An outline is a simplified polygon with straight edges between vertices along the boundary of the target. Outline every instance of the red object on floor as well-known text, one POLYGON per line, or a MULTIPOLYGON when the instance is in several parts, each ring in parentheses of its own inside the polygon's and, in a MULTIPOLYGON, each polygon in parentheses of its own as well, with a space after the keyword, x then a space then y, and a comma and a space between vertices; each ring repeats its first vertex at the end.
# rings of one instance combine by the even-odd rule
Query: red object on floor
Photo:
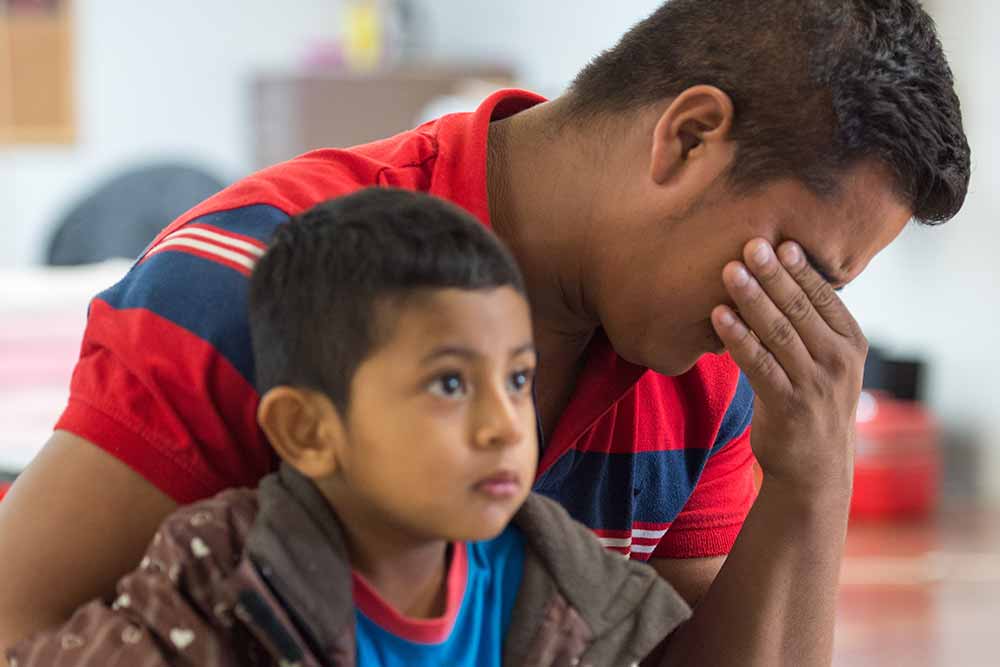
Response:
POLYGON ((10 488, 11 484, 10 483, 0 482, 0 499, 1 501, 10 488))
POLYGON ((859 407, 857 425, 857 448, 851 514, 852 518, 880 518, 925 517, 934 509, 937 500, 940 474, 939 441, 938 425, 930 413, 920 402, 898 400, 880 392, 864 392, 859 407))

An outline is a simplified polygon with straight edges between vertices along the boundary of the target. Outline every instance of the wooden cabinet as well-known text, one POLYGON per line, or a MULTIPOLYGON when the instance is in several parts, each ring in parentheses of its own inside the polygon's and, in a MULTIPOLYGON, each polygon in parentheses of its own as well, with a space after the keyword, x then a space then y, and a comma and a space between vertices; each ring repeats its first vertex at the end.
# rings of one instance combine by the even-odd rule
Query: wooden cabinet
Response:
POLYGON ((71 3, 67 0, 0 0, 0 143, 70 143, 75 137, 73 78, 71 3))
POLYGON ((470 80, 488 81, 498 88, 512 85, 513 74, 509 67, 485 65, 427 65, 408 66, 371 74, 331 73, 261 74, 254 78, 252 89, 254 159, 256 166, 261 167, 276 163, 313 149, 327 147, 344 148, 391 136, 413 128, 428 104, 440 97, 455 94, 470 80))

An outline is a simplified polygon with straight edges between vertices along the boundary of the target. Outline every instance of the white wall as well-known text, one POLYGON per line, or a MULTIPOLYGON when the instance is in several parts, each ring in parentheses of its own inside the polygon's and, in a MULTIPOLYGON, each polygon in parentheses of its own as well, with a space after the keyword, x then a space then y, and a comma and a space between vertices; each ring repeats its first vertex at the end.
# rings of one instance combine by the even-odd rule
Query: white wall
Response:
POLYGON ((902 350, 922 353, 931 361, 930 402, 943 419, 952 439, 979 444, 984 452, 980 480, 988 494, 1000 501, 1000 402, 996 387, 1000 372, 1000 265, 997 252, 1000 243, 1000 135, 996 130, 996 109, 1000 107, 997 67, 1000 62, 1000 46, 994 37, 1000 26, 1000 6, 990 0, 934 0, 925 4, 938 23, 940 35, 956 76, 967 132, 973 151, 973 176, 965 209, 952 221, 939 229, 909 228, 847 296, 871 338, 893 342, 902 350))
POLYGON ((142 2, 131 0, 75 0, 77 98, 79 139, 72 147, 0 148, 0 226, 6 242, 0 245, 0 266, 23 265, 38 259, 48 226, 74 199, 113 170, 151 155, 180 157, 198 162, 234 180, 249 168, 251 143, 246 83, 254 69, 287 66, 297 61, 311 41, 337 34, 340 0, 292 0, 284 3, 267 0, 181 0, 142 2))
POLYGON ((429 17, 431 43, 437 53, 467 57, 492 57, 516 65, 526 85, 544 94, 556 95, 592 57, 612 46, 624 32, 659 6, 660 0, 514 0, 499 2, 488 0, 425 0, 420 4, 429 17))
MULTIPOLYGON (((987 0, 932 0, 925 4, 937 19, 944 44, 956 73, 968 131, 974 152, 974 177, 965 211, 948 225, 935 229, 913 227, 905 231, 901 239, 878 258, 866 274, 844 294, 872 341, 883 343, 898 353, 919 353, 930 361, 929 401, 947 428, 948 440, 976 443, 987 452, 980 480, 994 497, 1000 498, 1000 401, 995 385, 1000 378, 1000 133, 994 127, 1000 96, 996 67, 1000 66, 1000 45, 994 37, 1000 27, 1000 4, 987 0)), ((482 0, 437 0, 431 2, 436 29, 432 42, 443 52, 458 54, 490 53, 508 56, 520 69, 527 85, 555 95, 592 56, 611 45, 631 25, 659 6, 659 0, 547 0, 509 0, 501 4, 482 0)))

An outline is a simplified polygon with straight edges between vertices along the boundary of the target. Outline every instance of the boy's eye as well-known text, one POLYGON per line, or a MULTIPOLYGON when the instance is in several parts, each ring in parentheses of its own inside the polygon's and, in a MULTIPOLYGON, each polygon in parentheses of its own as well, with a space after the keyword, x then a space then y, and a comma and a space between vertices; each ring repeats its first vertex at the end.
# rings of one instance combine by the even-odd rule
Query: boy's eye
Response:
POLYGON ((513 372, 509 379, 509 389, 515 393, 520 393, 526 390, 526 388, 530 387, 533 377, 533 370, 529 369, 513 372))
POLYGON ((459 373, 446 373, 432 380, 428 388, 432 393, 445 398, 459 398, 465 396, 467 389, 465 381, 459 373))

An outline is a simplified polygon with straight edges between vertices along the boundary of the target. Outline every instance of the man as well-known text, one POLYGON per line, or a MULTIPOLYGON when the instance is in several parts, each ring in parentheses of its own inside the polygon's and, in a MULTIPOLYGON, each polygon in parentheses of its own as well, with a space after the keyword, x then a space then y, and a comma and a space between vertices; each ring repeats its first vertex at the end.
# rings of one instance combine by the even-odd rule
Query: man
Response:
POLYGON ((536 393, 543 446, 536 489, 560 501, 607 544, 650 563, 696 606, 693 618, 674 635, 669 656, 683 664, 824 664, 830 659, 836 583, 851 485, 852 424, 867 344, 833 290, 852 281, 912 218, 931 223, 949 220, 965 201, 970 156, 951 75, 930 20, 914 0, 677 0, 666 4, 580 73, 567 95, 548 103, 530 94, 509 90, 489 98, 475 114, 450 116, 401 136, 348 151, 319 151, 244 180, 180 219, 160 236, 124 281, 94 300, 68 407, 51 440, 0 506, 0 645, 63 618, 80 602, 104 592, 137 560, 156 527, 174 506, 233 485, 252 484, 274 464, 252 420, 256 406, 245 319, 245 276, 275 226, 316 202, 372 183, 428 191, 464 206, 508 242, 525 275, 540 362, 536 393), (765 474, 760 496, 753 502, 751 446, 765 474), (749 437, 750 385, 757 395, 749 437))

